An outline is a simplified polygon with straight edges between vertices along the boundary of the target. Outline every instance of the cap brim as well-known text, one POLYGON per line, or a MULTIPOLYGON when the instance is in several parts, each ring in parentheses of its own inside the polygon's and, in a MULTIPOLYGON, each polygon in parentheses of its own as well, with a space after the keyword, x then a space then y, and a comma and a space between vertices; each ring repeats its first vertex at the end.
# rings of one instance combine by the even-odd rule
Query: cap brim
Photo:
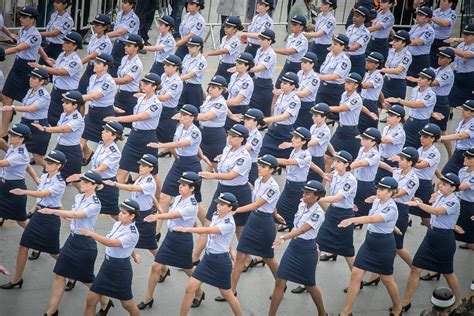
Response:
POLYGON ((378 183, 375 185, 377 188, 392 189, 391 187, 382 183, 378 183))
POLYGON ((141 165, 147 166, 149 167, 153 167, 155 166, 151 163, 145 160, 141 159, 137 162, 137 163, 141 165))
POLYGON ((18 136, 23 137, 24 135, 13 130, 9 130, 8 132, 9 134, 18 136))
POLYGON ((388 111, 387 109, 387 114, 391 114, 394 115, 398 117, 402 117, 402 116, 401 114, 390 109, 388 111))
POLYGON ((81 175, 80 179, 94 184, 96 183, 96 181, 88 177, 84 174, 85 175, 81 175))
POLYGON ((46 161, 48 161, 58 164, 62 164, 62 162, 49 156, 47 156, 43 159, 46 161))

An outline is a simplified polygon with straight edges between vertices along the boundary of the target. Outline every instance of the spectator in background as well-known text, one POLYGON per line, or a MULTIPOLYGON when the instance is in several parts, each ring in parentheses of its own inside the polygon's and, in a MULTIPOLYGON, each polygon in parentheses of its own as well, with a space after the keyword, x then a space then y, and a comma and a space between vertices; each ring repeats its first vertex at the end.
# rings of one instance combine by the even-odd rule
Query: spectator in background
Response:
MULTIPOLYGON (((152 46, 149 42, 149 37, 148 33, 153 23, 156 9, 157 5, 157 0, 139 0, 136 5, 135 9, 135 13, 136 13, 140 20, 140 25, 138 33, 142 38, 145 46, 152 46)), ((145 51, 141 51, 142 54, 145 51)))
MULTIPOLYGON (((371 12, 376 12, 374 11, 374 10, 378 9, 378 1, 374 0, 357 0, 347 18, 347 20, 345 26, 346 29, 351 25, 353 24, 353 17, 355 10, 355 8, 359 8, 361 6, 366 8, 371 12)), ((376 13, 373 15, 375 16, 366 19, 364 24, 369 27, 371 23, 370 20, 376 16, 376 13)))
POLYGON ((307 20, 306 31, 314 31, 316 19, 319 10, 317 8, 315 4, 315 0, 296 0, 290 10, 288 14, 288 25, 291 24, 290 20, 295 16, 305 16, 307 20))
POLYGON ((186 2, 186 0, 172 0, 171 3, 172 13, 171 15, 175 22, 174 28, 175 32, 174 34, 175 34, 179 36, 179 27, 180 25, 183 12, 186 2))

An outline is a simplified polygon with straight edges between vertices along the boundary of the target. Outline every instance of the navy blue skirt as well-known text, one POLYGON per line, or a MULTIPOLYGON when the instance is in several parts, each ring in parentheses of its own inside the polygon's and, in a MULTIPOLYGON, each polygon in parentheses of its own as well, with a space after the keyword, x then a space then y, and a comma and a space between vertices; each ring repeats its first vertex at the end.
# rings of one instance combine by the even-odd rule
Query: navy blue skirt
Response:
MULTIPOLYGON (((221 193, 226 192, 231 193, 235 195, 239 206, 243 206, 252 203, 252 193, 250 188, 248 184, 234 186, 224 185, 219 182, 217 186, 216 190, 210 204, 205 218, 211 221, 213 215, 217 210, 217 206, 215 201, 221 193)), ((249 216, 249 212, 245 212, 234 215, 235 225, 238 226, 243 226, 247 223, 249 216)))
POLYGON ((202 140, 200 146, 204 155, 212 162, 214 161, 215 157, 221 154, 226 144, 227 135, 224 127, 202 127, 201 131, 202 133, 202 140))
POLYGON ((192 269, 193 265, 192 262, 193 242, 193 238, 191 233, 184 233, 180 232, 168 231, 161 245, 155 258, 155 262, 165 265, 171 266, 183 269, 192 269))
POLYGON ((79 84, 78 91, 82 94, 87 94, 87 89, 89 85, 89 81, 90 77, 94 74, 93 67, 94 66, 92 62, 89 62, 79 82, 79 84))
POLYGON ((249 107, 258 109, 263 112, 265 117, 271 116, 271 106, 273 98, 273 84, 272 79, 266 79, 254 77, 253 80, 254 85, 254 89, 251 97, 249 107))
POLYGON ((354 199, 354 204, 357 206, 358 210, 355 214, 356 217, 369 215, 368 214, 372 206, 372 203, 366 203, 365 200, 367 197, 372 196, 376 194, 376 190, 374 181, 367 181, 369 182, 357 180, 357 188, 356 195, 354 199))
POLYGON ((159 122, 156 130, 158 142, 162 143, 173 142, 174 136, 177 126, 177 121, 171 118, 177 113, 177 108, 163 107, 159 122))
POLYGON ((282 76, 286 73, 288 72, 292 72, 296 74, 301 70, 301 62, 293 62, 286 60, 284 65, 279 75, 275 84, 275 88, 280 89, 281 81, 282 76))
POLYGON ((382 89, 382 92, 385 98, 391 97, 405 99, 406 95, 406 90, 407 86, 406 81, 405 79, 395 79, 384 76, 384 81, 382 89))
POLYGON ((454 83, 449 95, 449 103, 451 107, 457 107, 461 105, 468 100, 474 98, 472 91, 472 82, 474 82, 474 72, 461 73, 454 71, 454 83))
POLYGON ((93 283, 95 278, 94 273, 94 266, 97 255, 97 244, 91 237, 75 234, 71 234, 61 249, 53 271, 56 274, 69 279, 79 281, 88 284, 93 283))
POLYGON ((32 69, 27 63, 29 62, 33 62, 36 60, 27 60, 16 57, 15 61, 6 79, 3 87, 2 94, 14 100, 21 102, 30 88, 29 83, 29 74, 32 69))
POLYGON ((450 172, 456 174, 458 174, 459 170, 464 167, 464 156, 465 150, 463 150, 455 149, 452 156, 449 159, 445 165, 442 170, 442 174, 445 174, 450 172))
POLYGON ((152 67, 149 72, 157 74, 161 77, 161 76, 164 72, 164 64, 160 62, 155 61, 152 66, 152 67))
POLYGON ((438 54, 440 50, 441 47, 445 47, 450 45, 444 42, 445 39, 437 39, 435 38, 430 48, 430 66, 434 69, 438 68, 439 67, 438 60, 438 54))
POLYGON ((125 56, 125 44, 123 41, 119 40, 115 40, 112 50, 111 54, 113 58, 113 66, 109 66, 108 70, 109 74, 113 77, 117 77, 117 72, 119 67, 121 63, 122 58, 125 56))
MULTIPOLYGON (((415 193, 415 197, 417 197, 421 199, 425 204, 429 204, 429 201, 434 191, 433 189, 433 185, 431 180, 426 180, 420 179, 419 182, 419 186, 416 192, 415 193)), ((409 213, 413 215, 418 216, 422 218, 430 218, 431 216, 430 214, 422 210, 419 207, 411 206, 409 208, 409 213)))
POLYGON ((424 238, 413 259, 412 265, 419 268, 444 274, 449 274, 454 272, 453 267, 453 263, 456 246, 454 231, 450 229, 441 229, 434 227, 428 229, 424 238))
POLYGON ((19 244, 27 248, 51 254, 58 254, 60 249, 60 240, 59 238, 61 223, 60 217, 52 214, 43 214, 36 211, 29 221, 23 233, 19 244))
MULTIPOLYGON (((312 162, 315 164, 324 171, 325 169, 325 165, 324 156, 319 157, 315 156, 312 156, 312 162)), ((323 181, 323 178, 317 173, 310 169, 307 177, 307 181, 314 180, 321 182, 323 181)))
POLYGON ((199 264, 196 267, 192 275, 192 277, 202 282, 218 288, 220 289, 227 290, 231 288, 231 284, 232 262, 229 253, 215 254, 211 254, 206 252, 199 264))
POLYGON ((24 179, 18 180, 6 180, 0 177, 0 218, 18 221, 26 221, 27 219, 26 211, 27 197, 26 195, 15 195, 9 192, 13 189, 18 188, 26 190, 27 188, 24 179))
POLYGON ((64 111, 63 106, 63 100, 62 102, 63 96, 61 96, 70 90, 67 90, 59 89, 53 86, 53 88, 50 95, 51 99, 50 104, 48 110, 48 114, 47 118, 50 125, 53 126, 57 126, 57 124, 59 120, 61 115, 64 111))
POLYGON ((335 151, 345 150, 349 152, 354 158, 357 157, 360 147, 360 139, 355 137, 359 135, 359 131, 357 126, 338 126, 335 131, 331 138, 330 142, 333 146, 335 151))
MULTIPOLYGON (((341 97, 345 90, 344 88, 344 84, 338 84, 328 83, 324 81, 321 81, 318 90, 315 101, 315 103, 326 103, 331 106, 339 105, 341 97)), ((339 120, 339 114, 331 112, 328 116, 328 119, 339 120)))
POLYGON ((81 173, 82 160, 83 156, 82 150, 79 144, 71 146, 62 145, 58 144, 55 149, 61 151, 65 154, 66 158, 66 162, 62 168, 60 169, 60 173, 63 179, 67 179, 70 175, 81 173))
POLYGON ((443 114, 444 118, 441 120, 437 120, 431 117, 430 122, 439 126, 442 131, 446 131, 447 129, 447 125, 449 118, 450 110, 448 96, 440 96, 436 95, 437 99, 436 104, 433 110, 433 112, 437 112, 443 114))
POLYGON ((277 148, 282 142, 291 142, 292 137, 293 125, 284 125, 276 123, 273 123, 263 137, 262 146, 260 150, 259 156, 262 156, 266 154, 270 154, 278 158, 283 158, 288 159, 291 154, 292 148, 284 149, 277 148))
POLYGON ((144 154, 151 154, 157 157, 158 150, 147 146, 148 143, 153 142, 157 142, 156 131, 154 130, 140 130, 132 129, 123 149, 121 159, 119 164, 119 168, 127 171, 132 172, 138 173, 139 169, 138 161, 141 159, 144 154))
MULTIPOLYGON (((246 113, 249 107, 248 105, 238 105, 234 106, 230 106, 229 109, 233 114, 242 114, 246 113)), ((227 132, 234 124, 241 123, 241 122, 236 121, 232 120, 228 117, 227 116, 226 121, 224 127, 227 132)))
POLYGON ((331 204, 326 212, 325 219, 321 226, 316 240, 319 246, 320 250, 331 253, 347 257, 353 257, 355 253, 353 242, 353 233, 354 225, 351 225, 345 228, 340 228, 336 226, 343 220, 349 218, 354 217, 354 213, 351 207, 347 209, 336 207, 331 204))
POLYGON ((277 274, 277 278, 308 286, 315 286, 316 282, 315 277, 317 261, 317 245, 315 239, 307 240, 296 237, 291 240, 281 259, 277 274))
POLYGON ((301 106, 296 120, 293 126, 295 128, 303 126, 309 130, 313 124, 312 118, 312 114, 310 110, 315 104, 314 100, 311 102, 301 102, 301 106))
POLYGON ((133 270, 131 265, 130 258, 114 258, 106 255, 106 256, 96 277, 90 289, 93 292, 102 295, 121 300, 129 300, 133 298, 132 290, 133 270))
POLYGON ((423 129, 424 126, 430 122, 430 120, 429 119, 425 119, 421 120, 410 117, 409 118, 405 123, 403 126, 406 136, 404 147, 408 147, 408 146, 416 148, 419 148, 421 145, 419 132, 423 129))
POLYGON ((174 54, 179 57, 180 57, 181 60, 183 60, 185 56, 189 53, 188 49, 186 45, 180 45, 182 46, 178 46, 174 54))
POLYGON ((331 44, 317 44, 313 42, 310 46, 309 51, 310 51, 316 54, 317 58, 317 62, 315 66, 315 70, 318 74, 319 73, 321 65, 323 64, 329 51, 331 44))
POLYGON ((403 249, 404 238, 408 227, 409 219, 408 209, 409 209, 408 205, 401 203, 396 203, 398 210, 398 218, 396 223, 396 227, 398 227, 402 234, 403 235, 400 235, 394 232, 394 235, 397 249, 403 249))
POLYGON ((294 216, 298 210, 298 206, 302 197, 304 187, 306 182, 295 182, 287 180, 286 181, 283 191, 280 196, 276 206, 278 213, 284 218, 287 225, 293 227, 294 216))
POLYGON ((26 146, 29 153, 33 154, 37 154, 42 156, 46 155, 46 154, 51 136, 51 133, 43 132, 36 128, 32 126, 32 123, 37 123, 43 126, 48 126, 48 119, 32 120, 22 118, 21 123, 26 125, 30 128, 31 132, 31 136, 30 140, 25 143, 26 146))
POLYGON ((274 241, 277 233, 274 221, 273 213, 266 213, 256 210, 251 212, 248 220, 243 230, 237 246, 237 251, 243 253, 266 258, 274 258, 274 251, 272 247, 274 241))
MULTIPOLYGON (((101 203, 101 207, 100 214, 114 215, 118 215, 120 211, 119 206, 118 208, 119 202, 119 189, 114 186, 104 185, 102 189, 96 191, 96 194, 101 203)), ((111 177, 113 178, 103 179, 106 180, 117 181, 116 177, 111 177)))
MULTIPOLYGON (((179 195, 179 185, 178 181, 184 172, 188 171, 192 171, 198 174, 202 169, 199 158, 196 154, 196 156, 177 156, 166 177, 162 186, 161 192, 170 196, 175 196, 179 195)), ((197 202, 202 202, 201 191, 200 189, 194 192, 197 202)))
MULTIPOLYGON (((412 56, 412 62, 409 67, 407 71, 407 76, 411 76, 417 78, 418 78, 418 74, 425 68, 429 68, 430 66, 430 59, 429 54, 424 54, 426 55, 422 55, 412 56)), ((418 83, 414 82, 407 81, 407 85, 411 87, 415 87, 418 83)))
POLYGON ((365 52, 364 54, 356 55, 349 55, 349 58, 351 62, 351 71, 349 72, 354 72, 359 74, 363 79, 364 76, 366 71, 365 67, 366 57, 365 52))
POLYGON ((253 162, 251 166, 251 169, 249 173, 249 182, 253 185, 258 177, 258 164, 257 162, 253 162))
POLYGON ((231 82, 230 81, 230 77, 233 74, 227 71, 229 68, 235 67, 236 64, 234 63, 229 63, 219 62, 217 70, 214 76, 217 75, 223 76, 226 80, 227 83, 231 82))
POLYGON ((249 53, 255 58, 257 50, 260 48, 260 45, 256 44, 248 43, 244 51, 245 52, 249 53))
POLYGON ((387 59, 389 52, 389 42, 388 38, 371 38, 367 46, 366 51, 366 55, 370 54, 372 52, 377 52, 381 53, 384 57, 384 60, 388 60, 387 59))
MULTIPOLYGON (((365 114, 366 113, 361 112, 359 118, 358 128, 360 133, 362 134, 367 128, 372 127, 378 129, 378 121, 373 119, 365 114)), ((377 115, 378 115, 378 106, 379 102, 374 100, 369 100, 364 98, 363 101, 363 105, 371 112, 377 115)))
MULTIPOLYGON (((133 91, 130 91, 118 90, 114 100, 114 105, 119 108, 125 111, 124 113, 116 113, 116 116, 124 116, 133 115, 133 111, 134 107, 137 103, 137 98, 133 95, 137 92, 133 91)), ((125 127, 131 128, 132 124, 133 123, 120 123, 125 127)))
POLYGON ((474 243, 474 221, 471 220, 471 217, 474 216, 474 202, 465 201, 465 200, 460 199, 460 214, 457 221, 457 225, 461 227, 465 232, 464 234, 455 234, 455 238, 459 241, 469 243, 474 243))
POLYGON ((135 224, 139 233, 139 240, 135 248, 142 249, 153 250, 158 248, 156 237, 156 222, 147 222, 143 219, 149 215, 153 214, 154 208, 147 210, 140 210, 140 216, 136 219, 135 224))
POLYGON ((183 89, 180 97, 179 102, 180 107, 185 104, 191 104, 195 106, 199 109, 203 102, 203 92, 201 84, 195 84, 191 83, 183 82, 183 89))
POLYGON ((104 107, 93 107, 89 106, 89 112, 85 115, 84 120, 85 126, 84 131, 81 138, 97 143, 102 140, 101 135, 103 128, 104 123, 104 118, 108 116, 116 116, 112 106, 104 107))
POLYGON ((366 238, 358 252, 355 259, 354 266, 360 269, 383 275, 393 275, 393 266, 396 253, 396 248, 394 235, 391 233, 383 234, 367 231, 366 238))
MULTIPOLYGON (((392 173, 386 170, 379 167, 377 170, 376 178, 375 179, 375 183, 378 183, 383 177, 387 177, 388 176, 392 177, 393 175, 392 173)), ((398 162, 391 161, 386 158, 382 158, 381 156, 381 161, 385 162, 386 163, 390 166, 396 168, 398 168, 398 162)))

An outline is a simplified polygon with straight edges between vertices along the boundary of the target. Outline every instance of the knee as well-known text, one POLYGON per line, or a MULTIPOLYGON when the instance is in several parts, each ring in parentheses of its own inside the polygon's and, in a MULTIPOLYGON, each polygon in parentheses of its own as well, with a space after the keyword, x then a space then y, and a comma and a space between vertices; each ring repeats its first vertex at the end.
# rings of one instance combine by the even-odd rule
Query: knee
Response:
POLYGON ((236 259, 237 262, 239 263, 243 263, 245 261, 247 254, 239 252, 237 252, 236 259))
POLYGON ((275 287, 278 288, 284 288, 285 284, 286 286, 286 281, 282 279, 277 278, 275 282, 275 287))
POLYGON ((87 306, 94 306, 96 305, 98 300, 97 301, 96 294, 89 292, 88 296, 87 297, 86 302, 87 306))
POLYGON ((152 266, 151 270, 152 268, 152 273, 160 273, 162 268, 162 265, 155 262, 153 262, 152 266))
POLYGON ((411 269, 410 273, 416 275, 420 275, 422 270, 422 269, 412 265, 411 268, 411 269))

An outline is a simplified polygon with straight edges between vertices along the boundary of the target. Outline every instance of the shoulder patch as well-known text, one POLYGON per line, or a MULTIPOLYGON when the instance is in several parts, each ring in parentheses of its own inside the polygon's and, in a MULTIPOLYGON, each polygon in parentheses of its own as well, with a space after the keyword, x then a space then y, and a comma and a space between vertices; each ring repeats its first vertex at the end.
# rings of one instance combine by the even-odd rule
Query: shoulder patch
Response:
POLYGON ((24 154, 24 148, 23 147, 19 147, 18 149, 18 153, 20 154, 24 154))
POLYGON ((348 191, 350 190, 351 186, 349 183, 346 183, 345 185, 344 183, 343 190, 347 192, 348 191))
POLYGON ((412 189, 415 185, 415 182, 413 180, 409 180, 407 184, 408 189, 412 189))
POLYGON ((150 106, 150 110, 153 112, 154 112, 159 109, 158 108, 157 104, 153 104, 150 106))
POLYGON ((130 231, 135 234, 137 234, 137 231, 136 226, 132 225, 130 227, 130 231))
POLYGON ((357 103, 357 99, 352 99, 350 103, 350 104, 355 105, 357 103))
POLYGON ((291 109, 294 109, 296 106, 296 102, 292 102, 289 104, 289 108, 291 109))
POLYGON ((221 109, 223 105, 224 104, 218 103, 214 103, 213 106, 214 107, 217 109, 221 109))
POLYGON ((146 182, 148 183, 153 181, 153 177, 148 177, 146 182))
POLYGON ((252 139, 251 143, 254 147, 255 146, 259 143, 259 140, 256 138, 255 138, 253 139, 252 139))
POLYGON ((98 197, 94 195, 93 198, 94 203, 99 204, 100 202, 99 198, 98 197))
POLYGON ((244 161, 244 158, 239 158, 236 163, 239 167, 240 166, 243 165, 244 161))
POLYGON ((224 223, 228 224, 229 222, 230 224, 230 218, 226 218, 224 221, 224 223))
POLYGON ((312 221, 318 221, 318 220, 320 216, 319 214, 315 212, 316 213, 312 213, 310 217, 312 221))
POLYGON ((347 63, 343 62, 341 64, 341 68, 344 70, 346 70, 348 65, 347 63))
POLYGON ((39 96, 43 96, 44 94, 44 93, 43 89, 39 89, 41 90, 38 90, 38 94, 39 96))
POLYGON ((266 194, 270 199, 276 192, 274 191, 276 190, 271 189, 269 189, 266 194))
POLYGON ((247 82, 244 82, 242 85, 242 89, 247 89, 249 85, 247 82))
POLYGON ((195 130, 194 132, 192 132, 191 136, 193 139, 197 139, 199 135, 195 130))
POLYGON ((69 67, 73 68, 77 66, 77 62, 76 61, 72 61, 69 63, 69 67))
POLYGON ((312 80, 312 84, 313 86, 317 86, 317 85, 319 81, 319 80, 315 78, 315 79, 312 80))
POLYGON ((405 56, 402 60, 402 64, 408 64, 409 60, 409 58, 405 56))
POLYGON ((131 67, 131 72, 137 72, 138 68, 138 65, 135 65, 131 67))
POLYGON ((113 153, 117 152, 117 148, 116 147, 112 145, 112 146, 109 147, 111 152, 113 153))
POLYGON ((72 117, 74 119, 78 119, 79 118, 79 114, 78 113, 74 113, 72 117))
POLYGON ((176 90, 178 86, 177 84, 172 84, 170 88, 172 90, 176 90))
POLYGON ((445 204, 449 207, 451 207, 455 205, 455 202, 451 201, 449 201, 445 204))
POLYGON ((103 83, 101 87, 102 90, 106 90, 111 86, 107 83, 103 83))
POLYGON ((60 174, 57 174, 56 176, 59 181, 64 181, 64 180, 60 174))
POLYGON ((390 211, 390 207, 386 207, 382 209, 381 212, 382 213, 386 213, 390 211))
POLYGON ((436 156, 435 153, 431 153, 428 155, 428 159, 432 159, 436 156))
POLYGON ((195 198, 191 198, 190 200, 192 204, 193 205, 197 205, 198 204, 196 199, 195 198))
POLYGON ((204 64, 202 63, 201 62, 198 66, 198 69, 201 70, 204 68, 204 64))
POLYGON ((266 62, 270 61, 271 57, 272 56, 268 56, 264 58, 264 62, 266 62))
POLYGON ((448 73, 447 75, 446 73, 442 75, 441 78, 441 79, 445 80, 449 78, 448 73))

